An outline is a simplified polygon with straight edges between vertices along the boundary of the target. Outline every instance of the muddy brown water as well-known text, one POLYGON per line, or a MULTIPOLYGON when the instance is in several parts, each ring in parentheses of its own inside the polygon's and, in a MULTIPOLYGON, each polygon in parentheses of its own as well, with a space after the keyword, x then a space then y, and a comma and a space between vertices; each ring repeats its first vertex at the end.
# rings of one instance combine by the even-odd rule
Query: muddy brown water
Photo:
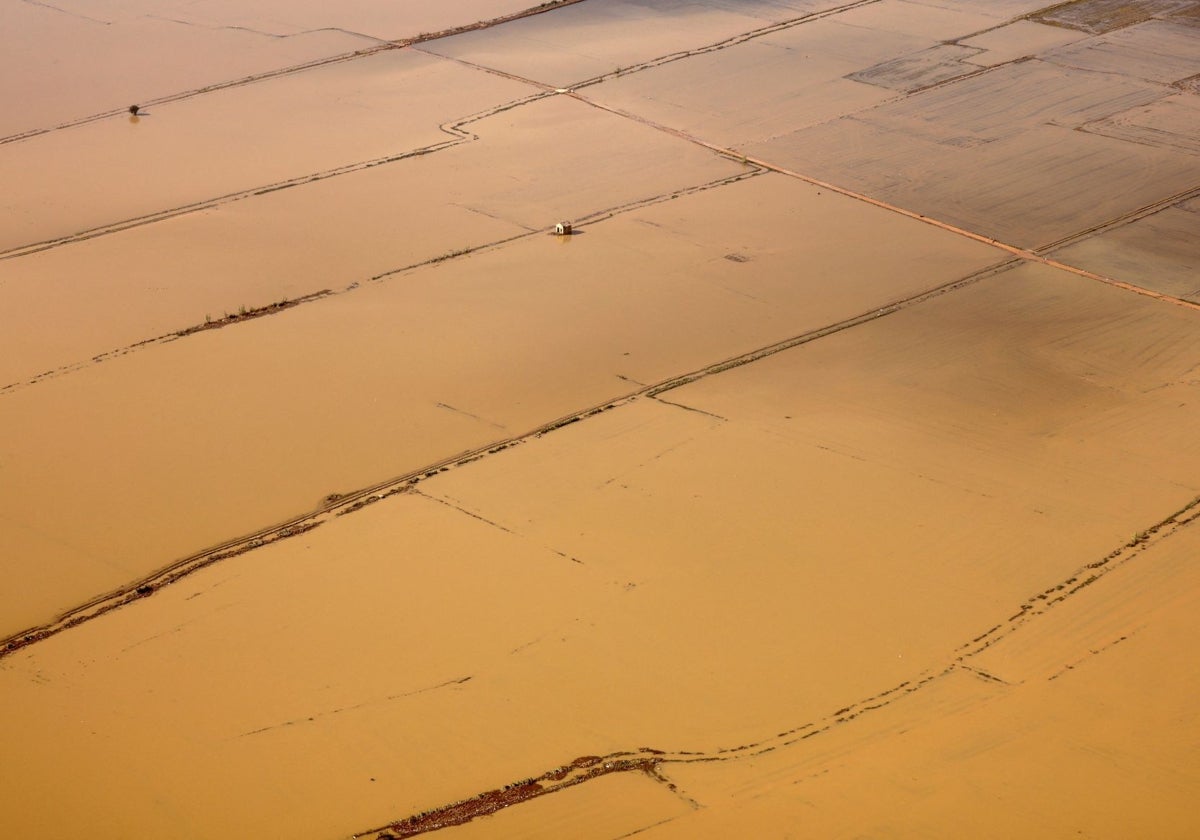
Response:
POLYGON ((0 165, 6 171, 0 268, 0 709, 0 835, 36 837, 491 837, 970 836, 1195 835, 1194 670, 1200 361, 1194 282, 1197 108, 1188 81, 1199 72, 1184 3, 1145 3, 1131 16, 1092 0, 1045 15, 1025 0, 646 4, 587 0, 501 25, 471 26, 521 9, 506 2, 373 6, 70 3, 8 10, 0 97, 41 91, 5 113, 0 165), (472 30, 407 48, 383 43, 459 26, 472 30), (111 609, 75 612, 112 591, 111 609))

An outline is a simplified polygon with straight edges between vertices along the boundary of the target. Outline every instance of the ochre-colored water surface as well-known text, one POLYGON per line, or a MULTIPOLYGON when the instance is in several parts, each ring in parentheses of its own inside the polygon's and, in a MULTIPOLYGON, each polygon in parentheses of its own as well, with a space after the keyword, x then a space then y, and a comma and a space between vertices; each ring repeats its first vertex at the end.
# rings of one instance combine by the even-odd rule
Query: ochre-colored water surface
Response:
POLYGON ((1200 522, 1200 2, 856 0, 480 2, 449 4, 141 3, 74 0, 0 11, 0 319, 0 837, 373 838, 1015 837, 1186 838, 1196 833, 1200 522))

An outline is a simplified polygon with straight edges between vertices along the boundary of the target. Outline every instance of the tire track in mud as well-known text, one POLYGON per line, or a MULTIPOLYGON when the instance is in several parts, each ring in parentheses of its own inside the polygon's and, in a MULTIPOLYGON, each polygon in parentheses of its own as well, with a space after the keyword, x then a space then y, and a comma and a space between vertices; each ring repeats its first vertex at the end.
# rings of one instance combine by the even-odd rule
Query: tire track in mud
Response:
MULTIPOLYGON (((639 399, 653 399, 665 392, 848 329, 867 324, 1007 271, 1020 262, 1011 258, 955 280, 854 316, 704 367, 649 384, 556 419, 525 432, 446 457, 428 465, 351 492, 330 494, 317 509, 183 557, 148 575, 66 611, 53 620, 0 638, 0 659, 153 593, 158 589, 213 564, 314 529, 336 517, 343 516, 391 496, 411 491, 421 482, 439 474, 536 439, 567 426, 639 399)), ((737 180, 753 176, 754 172, 733 176, 737 180)), ((691 191, 720 186, 721 181, 691 191)), ((682 410, 689 407, 662 401, 682 410)))
MULTIPOLYGON (((891 688, 853 702, 829 714, 755 742, 707 751, 665 750, 648 747, 615 752, 602 756, 583 756, 544 773, 452 803, 442 805, 349 835, 356 840, 400 840, 463 824, 499 811, 612 773, 642 772, 677 794, 685 796, 661 771, 671 765, 736 761, 764 755, 819 736, 871 712, 883 709, 959 670, 1006 689, 1013 685, 969 663, 969 659, 1015 632, 1111 572, 1132 561, 1147 548, 1167 538, 1200 519, 1200 496, 1099 560, 1083 566, 1055 586, 1029 597, 1008 620, 990 629, 954 650, 949 660, 891 688)), ((1123 636, 1099 649, 1107 649, 1127 638, 1123 636)), ((1047 678, 1051 681, 1061 675, 1061 671, 1047 678)))

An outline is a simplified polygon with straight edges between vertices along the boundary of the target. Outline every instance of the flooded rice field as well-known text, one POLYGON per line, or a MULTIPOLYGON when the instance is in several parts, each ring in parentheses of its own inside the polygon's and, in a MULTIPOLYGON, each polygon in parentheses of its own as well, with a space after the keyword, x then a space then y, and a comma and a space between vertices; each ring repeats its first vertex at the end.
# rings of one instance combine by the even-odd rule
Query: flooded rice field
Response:
POLYGON ((17 837, 574 838, 1194 836, 1200 586, 1200 83, 1200 1, 856 0, 569 0, 528 8, 510 0, 445 3, 66 3, 9 7, 0 26, 0 316, 0 835, 17 837))

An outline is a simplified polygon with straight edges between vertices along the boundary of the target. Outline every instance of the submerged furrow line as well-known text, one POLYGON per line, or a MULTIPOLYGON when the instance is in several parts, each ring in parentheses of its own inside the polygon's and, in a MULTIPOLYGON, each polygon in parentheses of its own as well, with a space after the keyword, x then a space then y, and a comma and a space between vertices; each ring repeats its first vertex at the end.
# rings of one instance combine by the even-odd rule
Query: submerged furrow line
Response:
POLYGON ((111 234, 117 233, 253 197, 366 169, 432 153, 465 142, 461 137, 415 149, 295 177, 185 204, 137 217, 126 219, 51 239, 19 246, 0 253, 0 260, 14 259, 111 234))
POLYGON ((479 137, 463 127, 503 112, 540 100, 549 94, 543 91, 485 109, 449 123, 438 126, 438 130, 451 136, 448 140, 323 170, 304 174, 272 183, 258 185, 230 193, 166 209, 142 216, 111 223, 53 239, 22 245, 0 253, 0 260, 8 260, 147 225, 196 212, 279 191, 431 154, 466 143, 478 141, 479 137))
POLYGON ((351 837, 378 840, 398 840, 464 824, 515 805, 571 787, 602 776, 633 771, 642 773, 676 793, 676 786, 658 773, 659 757, 657 751, 646 749, 635 753, 619 753, 606 756, 583 756, 539 776, 527 778, 455 803, 439 807, 375 828, 357 832, 351 837))
POLYGON ((710 44, 657 57, 623 68, 587 79, 571 86, 571 91, 598 84, 611 79, 640 72, 685 59, 718 51, 807 23, 877 3, 882 0, 855 0, 840 6, 805 14, 786 20, 744 32, 710 44))
POLYGON ((1172 206, 1200 195, 1200 184, 1147 204, 1116 217, 1033 249, 1034 253, 1045 255, 1056 250, 1105 232, 1122 227, 1157 213, 1172 206))
POLYGON ((392 496, 413 491, 421 481, 548 433, 629 401, 633 395, 627 395, 557 419, 524 433, 461 452, 433 463, 353 492, 329 494, 317 509, 191 554, 136 581, 92 599, 61 614, 52 621, 0 638, 0 659, 133 602, 210 565, 312 530, 337 517, 352 513, 368 505, 392 496))
POLYGON ((1005 621, 963 645, 954 662, 961 662, 980 653, 999 642, 1026 624, 1132 560, 1151 545, 1168 537, 1200 518, 1200 495, 1165 518, 1137 533, 1133 538, 1104 557, 1078 569, 1067 578, 1057 584, 1031 596, 1019 605, 1018 610, 1005 621))
POLYGON ((623 76, 640 72, 677 61, 717 51, 809 22, 864 6, 875 4, 882 0, 855 0, 844 5, 831 9, 810 13, 741 33, 710 44, 657 57, 579 81, 566 88, 557 88, 549 84, 455 56, 449 56, 430 50, 420 50, 422 52, 507 79, 541 87, 548 91, 567 93, 623 76))
MULTIPOLYGON (((294 187, 430 154, 481 138, 463 127, 470 124, 541 99, 548 94, 542 92, 501 104, 439 126, 439 130, 452 136, 450 140, 390 155, 252 188, 134 218, 34 244, 20 246, 0 253, 0 260, 13 259, 99 237, 148 225, 200 211, 294 187)), ((103 352, 89 359, 67 364, 0 387, 0 396, 83 368, 91 364, 109 360, 132 351, 179 338, 203 330, 225 326, 285 309, 335 292, 327 289, 296 298, 285 300, 202 324, 189 326, 176 331, 103 352)), ((482 248, 506 243, 523 235, 435 257, 395 271, 400 271, 472 252, 482 248)), ((341 291, 347 291, 357 286, 356 282, 341 291)), ((386 274, 365 279, 379 279, 386 274)))
POLYGON ((466 24, 430 33, 422 33, 414 37, 393 41, 397 46, 408 46, 446 38, 475 31, 491 28, 522 19, 538 15, 581 2, 584 0, 548 0, 539 5, 484 21, 466 24))
MULTIPOLYGON (((956 235, 992 246, 1032 263, 1038 263, 1136 294, 1200 312, 1200 305, 1195 302, 1119 280, 1046 256, 1041 252, 1057 245, 1035 248, 1026 248, 986 236, 888 202, 812 176, 803 174, 771 162, 723 148, 686 133, 610 106, 589 100, 572 92, 573 96, 595 107, 645 124, 732 158, 752 163, 757 166, 853 199, 912 219, 956 235)), ((1200 187, 1193 187, 1162 201, 1169 204, 1200 191, 1200 187)), ((1136 218, 1139 211, 1133 211, 1130 215, 1136 218)), ((1156 209, 1160 202, 1147 207, 1156 209)), ((1106 224, 1117 224, 1118 220, 1106 224)))
POLYGON ((117 358, 135 351, 170 342, 201 332, 217 329, 270 315, 334 294, 331 290, 325 289, 295 298, 285 299, 266 305, 242 310, 233 314, 226 314, 221 318, 190 326, 159 336, 143 340, 130 345, 106 351, 88 359, 61 366, 26 379, 0 386, 0 397, 17 390, 84 369, 89 366, 117 358))
MULTIPOLYGON (((665 125, 625 110, 601 103, 580 94, 579 90, 622 76, 640 72, 676 61, 724 49, 808 22, 874 3, 880 0, 860 0, 835 8, 813 13, 743 33, 706 46, 662 56, 581 81, 568 88, 554 90, 593 107, 649 127, 707 149, 728 158, 754 165, 904 216, 966 238, 1004 250, 1024 260, 1042 264, 1130 292, 1194 310, 1200 310, 1200 304, 1081 268, 1047 256, 1047 252, 1095 232, 1135 220, 1200 192, 1200 186, 1195 186, 1054 242, 1032 248, 1016 246, 824 180, 708 142, 685 131, 665 125)), ((458 58, 451 58, 456 62, 514 80, 551 90, 550 86, 532 79, 458 58)), ((929 86, 934 87, 955 83, 1026 59, 1021 58, 929 86)))
MULTIPOLYGON (((390 41, 357 33, 349 33, 380 42, 375 46, 310 61, 212 84, 143 101, 143 107, 157 106, 223 90, 240 87, 309 70, 327 65, 360 59, 384 51, 404 48, 418 44, 497 26, 520 19, 537 15, 577 3, 584 0, 550 0, 514 13, 443 30, 390 41)), ((0 138, 0 145, 30 139, 41 135, 127 114, 127 106, 121 107, 43 128, 35 129, 0 138)), ((272 35, 261 33, 273 37, 294 37, 272 35)), ((345 32, 336 28, 325 28, 345 32)))
MULTIPOLYGON (((236 201, 404 160, 428 154, 480 138, 462 128, 466 125, 529 103, 554 93, 554 89, 532 80, 520 80, 529 86, 539 89, 538 93, 480 111, 438 127, 454 139, 340 166, 185 204, 137 217, 126 219, 43 241, 25 244, 0 252, 0 260, 11 259, 169 219, 236 201)), ((538 6, 498 18, 388 43, 375 47, 193 90, 144 102, 147 107, 301 72, 325 65, 362 58, 384 50, 406 48, 422 43, 495 26, 577 3, 584 0, 552 0, 538 6)), ((126 113, 124 108, 51 128, 0 139, 0 145, 126 113)))
MULTIPOLYGON (((1038 252, 1058 245, 1029 249, 1007 243, 864 194, 840 185, 793 170, 760 158, 741 154, 733 150, 710 143, 684 131, 667 126, 621 109, 591 100, 572 90, 568 94, 592 106, 657 129, 735 160, 741 160, 757 166, 906 217, 959 236, 1000 249, 1022 260, 1041 264, 1126 291, 1199 312, 1200 303, 1139 286, 1069 264, 1038 252)), ((1174 201, 1200 191, 1200 187, 1194 187, 1163 201, 1174 201)))
MULTIPOLYGON (((847 189, 707 142, 685 132, 585 98, 574 91, 556 91, 543 83, 458 59, 450 60, 540 88, 540 92, 468 116, 439 127, 455 139, 401 153, 302 176, 95 229, 0 253, 0 259, 8 259, 170 218, 214 206, 435 152, 480 137, 464 129, 467 125, 556 93, 567 93, 583 103, 658 130, 754 168, 756 173, 771 170, 1007 251, 1023 259, 1035 261, 1129 291, 1199 310, 1200 304, 1110 278, 1049 258, 1042 253, 1097 231, 1131 221, 1200 192, 1200 187, 1182 192, 1075 235, 1036 249, 1022 249, 847 189)), ((766 34, 880 0, 861 0, 855 3, 801 17, 739 35, 705 47, 654 59, 618 72, 630 73, 687 57, 725 48, 766 34)), ((414 44, 489 26, 548 10, 541 7, 504 18, 412 39, 404 44, 414 44)), ((516 240, 518 236, 448 254, 424 262, 391 270, 370 278, 376 280, 433 262, 516 240)), ((86 361, 42 373, 29 380, 0 387, 0 394, 86 366, 86 361)), ((179 337, 177 332, 102 354, 91 361, 118 355, 139 346, 179 337)), ((608 74, 575 86, 580 87, 596 83, 617 74, 608 74)), ((546 7, 566 5, 580 0, 566 0, 546 7)), ((600 216, 583 218, 591 222, 600 216)))
MULTIPOLYGON (((1123 290, 1200 312, 1200 303, 1153 290, 1081 268, 1050 257, 1045 253, 1089 234, 1135 220, 1200 192, 1199 185, 1151 203, 1058 241, 1033 248, 1023 248, 882 200, 834 183, 711 143, 687 132, 587 97, 578 91, 619 76, 640 72, 663 64, 722 49, 813 20, 879 1, 861 0, 841 7, 811 14, 742 34, 708 46, 654 59, 580 82, 568 88, 554 89, 538 81, 458 58, 450 59, 465 65, 571 97, 592 107, 635 122, 706 149, 727 158, 786 176, 923 223, 956 235, 1001 249, 1023 260, 1038 263, 1123 290)), ((980 74, 971 73, 938 84, 949 84, 980 74)), ((985 73, 997 69, 990 66, 979 73, 985 73)), ((1026 60, 1017 59, 997 67, 1026 60)))
POLYGON ((1200 496, 1166 518, 1138 534, 1135 538, 1098 561, 1086 565, 1056 586, 1028 598, 1006 625, 997 626, 958 648, 952 658, 941 666, 927 669, 898 685, 849 704, 829 714, 755 742, 712 750, 664 750, 650 747, 614 752, 604 756, 584 756, 536 776, 350 835, 357 840, 400 840, 463 824, 498 811, 612 773, 641 772, 679 792, 660 770, 673 764, 728 762, 760 756, 823 734, 867 714, 883 709, 961 669, 1005 690, 1013 685, 967 663, 968 659, 1056 606, 1103 576, 1134 559, 1151 544, 1167 539, 1184 527, 1200 519, 1200 496))
MULTIPOLYGON (((372 47, 318 59, 312 61, 238 78, 152 99, 144 100, 138 104, 145 109, 231 88, 240 87, 324 66, 358 59, 386 50, 396 49, 400 46, 391 42, 372 47)), ((85 125, 106 119, 128 115, 127 105, 47 127, 34 129, 0 138, 0 145, 28 140, 47 134, 85 125)))
POLYGON ((158 589, 212 564, 315 528, 335 517, 355 512, 365 506, 411 490, 423 480, 543 436, 554 431, 643 397, 650 398, 681 386, 842 331, 871 322, 980 281, 1011 268, 1017 261, 1007 260, 926 291, 827 326, 685 373, 652 383, 550 421, 528 431, 467 450, 353 492, 329 495, 318 509, 193 553, 129 584, 109 592, 65 612, 52 621, 0 638, 0 659, 27 646, 46 639, 152 593, 158 589))
MULTIPOLYGON (((281 312, 296 306, 314 302, 323 298, 352 292, 365 283, 374 283, 469 255, 496 249, 546 232, 546 230, 526 228, 526 232, 466 247, 382 272, 352 282, 339 290, 325 289, 297 297, 225 315, 221 318, 181 328, 175 331, 102 352, 88 359, 73 362, 0 387, 0 398, 10 393, 126 355, 132 352, 181 339, 200 332, 227 327, 281 312)), ((634 210, 735 183, 763 174, 764 170, 751 166, 748 171, 709 182, 680 188, 671 192, 638 199, 616 206, 590 212, 577 217, 576 227, 600 222, 634 210)))
POLYGON ((960 278, 861 314, 710 365, 694 371, 676 376, 646 387, 639 395, 653 397, 704 378, 757 361, 761 359, 857 326, 863 325, 976 283, 1014 268, 1020 261, 1013 259, 1007 259, 960 278))

